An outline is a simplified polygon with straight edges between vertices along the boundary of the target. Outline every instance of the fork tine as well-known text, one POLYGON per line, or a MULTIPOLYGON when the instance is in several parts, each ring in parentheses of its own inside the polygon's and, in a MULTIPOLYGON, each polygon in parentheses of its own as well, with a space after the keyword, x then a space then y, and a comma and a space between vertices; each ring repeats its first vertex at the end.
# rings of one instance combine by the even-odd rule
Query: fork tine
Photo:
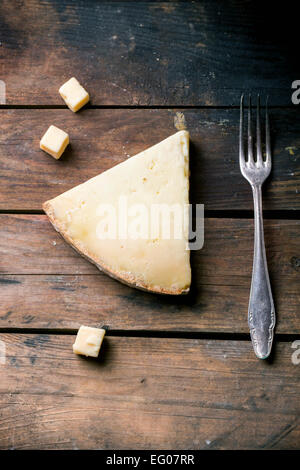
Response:
POLYGON ((241 95, 240 106, 240 123, 239 142, 239 157, 240 167, 244 166, 245 164, 245 155, 243 141, 243 111, 244 113, 243 106, 244 94, 241 95))
POLYGON ((248 116, 248 165, 253 166, 254 162, 253 155, 253 139, 252 134, 251 115, 251 94, 249 94, 248 116))
POLYGON ((269 118, 268 107, 268 99, 269 97, 267 95, 266 104, 266 147, 266 164, 269 168, 271 165, 271 151, 270 132, 269 118))
POLYGON ((257 130, 256 128, 257 134, 257 140, 256 144, 257 148, 257 164, 260 168, 262 166, 263 160, 262 156, 261 137, 260 117, 260 97, 258 93, 257 98, 257 130))

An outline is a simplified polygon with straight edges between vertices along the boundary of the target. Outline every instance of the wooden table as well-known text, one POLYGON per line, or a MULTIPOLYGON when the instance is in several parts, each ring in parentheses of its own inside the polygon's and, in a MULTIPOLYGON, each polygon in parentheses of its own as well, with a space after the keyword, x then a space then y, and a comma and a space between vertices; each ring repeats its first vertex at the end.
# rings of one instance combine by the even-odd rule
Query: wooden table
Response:
POLYGON ((300 77, 296 46, 296 28, 280 36, 286 16, 273 5, 271 13, 251 2, 121 2, 26 0, 3 0, 0 5, 0 75, 1 83, 0 188, 0 285, 0 346, 7 351, 0 364, 0 449, 295 449, 300 447, 299 405, 300 373, 294 341, 300 339, 299 294, 300 187, 299 157, 300 141, 299 106, 291 104, 291 83, 300 77), (109 168, 175 132, 184 120, 191 134, 191 201, 205 204, 205 247, 192 255, 193 283, 190 295, 178 298, 157 296, 137 291, 112 280, 75 253, 55 232, 41 209, 42 202, 109 168), (266 247, 277 315, 276 337, 271 360, 259 361, 254 356, 248 334, 247 309, 252 263, 253 225, 252 196, 249 186, 239 173, 237 143, 240 93, 248 90, 270 96, 273 151, 273 173, 264 190, 266 247), (80 324, 109 327, 99 360, 88 360, 73 354, 71 345, 80 324), (60 85, 74 75, 91 93, 91 103, 76 115, 68 111, 57 92, 60 85), (72 143, 61 160, 56 161, 39 150, 39 139, 51 123, 69 132, 72 143))

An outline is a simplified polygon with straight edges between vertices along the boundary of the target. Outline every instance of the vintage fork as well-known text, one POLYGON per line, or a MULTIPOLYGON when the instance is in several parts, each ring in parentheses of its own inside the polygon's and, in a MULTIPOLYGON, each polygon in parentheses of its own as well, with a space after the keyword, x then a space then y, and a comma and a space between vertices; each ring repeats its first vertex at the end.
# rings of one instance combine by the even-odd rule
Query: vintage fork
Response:
POLYGON ((261 359, 267 358, 271 351, 275 321, 275 313, 268 271, 264 240, 262 209, 262 185, 270 173, 272 164, 271 159, 270 126, 269 125, 268 108, 266 102, 266 158, 263 159, 261 140, 260 111, 260 99, 258 94, 257 101, 256 126, 256 159, 254 159, 253 142, 251 119, 251 95, 249 95, 248 116, 248 157, 246 161, 243 142, 243 116, 244 112, 243 107, 244 96, 242 94, 240 105, 240 125, 239 148, 239 160, 241 172, 250 184, 252 188, 254 203, 255 231, 254 240, 254 252, 252 278, 248 311, 248 322, 253 346, 256 356, 261 359))

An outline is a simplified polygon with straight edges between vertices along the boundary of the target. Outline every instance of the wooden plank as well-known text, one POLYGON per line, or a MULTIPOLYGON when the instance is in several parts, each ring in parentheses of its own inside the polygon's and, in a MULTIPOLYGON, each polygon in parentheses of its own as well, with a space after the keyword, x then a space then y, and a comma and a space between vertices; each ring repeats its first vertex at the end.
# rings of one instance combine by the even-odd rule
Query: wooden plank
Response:
MULTIPOLYGON (((253 240, 253 221, 245 219, 205 219, 205 246, 198 252, 192 252, 193 283, 190 294, 179 298, 154 295, 125 286, 101 273, 91 264, 78 255, 54 230, 45 216, 33 215, 2 215, 0 217, 0 282, 1 286, 0 327, 43 328, 77 328, 83 323, 108 326, 113 329, 237 332, 248 332, 247 313, 252 264, 253 240)), ((300 333, 299 312, 299 233, 300 221, 265 220, 265 235, 270 273, 277 314, 277 333, 300 333)))
MULTIPOLYGON (((76 115, 67 110, 0 110, 2 132, 0 138, 0 171, 1 175, 0 196, 0 209, 40 210, 43 202, 119 163, 174 133, 184 120, 191 133, 191 202, 204 203, 206 209, 252 209, 253 205, 251 189, 246 180, 241 176, 238 163, 238 131, 239 113, 238 109, 226 110, 203 109, 199 110, 152 110, 90 109, 76 115), (57 161, 39 149, 39 140, 50 124, 54 124, 70 133, 71 144, 62 159, 57 161)), ((264 209, 300 209, 300 199, 298 194, 300 187, 299 151, 300 147, 300 124, 297 110, 276 109, 271 115, 274 148, 273 169, 271 177, 264 187, 264 209)))
POLYGON ((90 360, 74 355, 72 351, 74 336, 30 335, 1 334, 0 338, 6 347, 6 363, 0 366, 0 402, 1 410, 0 433, 0 449, 31 449, 236 449, 297 449, 299 442, 299 400, 300 386, 298 366, 292 364, 291 357, 293 350, 290 343, 276 343, 274 361, 258 361, 254 356, 250 342, 155 338, 105 337, 99 360, 90 360))
POLYGON ((76 2, 69 0, 44 1, 38 0, 2 0, 0 7, 0 77, 6 84, 6 102, 11 105, 22 104, 62 104, 58 91, 59 86, 74 74, 85 84, 91 94, 93 105, 237 105, 241 91, 249 90, 271 95, 271 103, 279 105, 291 105, 291 83, 299 77, 299 62, 296 58, 297 30, 297 17, 273 4, 271 9, 261 4, 257 15, 257 2, 238 2, 230 3, 207 0, 199 2, 96 2, 92 0, 83 0, 76 2))

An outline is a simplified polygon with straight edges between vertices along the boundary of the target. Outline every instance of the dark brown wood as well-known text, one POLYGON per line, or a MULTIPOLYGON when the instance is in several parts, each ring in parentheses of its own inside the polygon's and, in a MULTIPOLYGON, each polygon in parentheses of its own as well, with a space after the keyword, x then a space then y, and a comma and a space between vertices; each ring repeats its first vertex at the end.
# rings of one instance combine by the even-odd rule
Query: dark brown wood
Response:
MULTIPOLYGON (((193 280, 191 294, 180 297, 167 297, 145 293, 123 285, 101 273, 91 264, 78 255, 55 231, 44 215, 2 215, 0 217, 1 300, 0 307, 0 328, 77 328, 84 322, 97 326, 106 325, 113 329, 121 329, 224 332, 248 332, 247 313, 252 264, 253 240, 253 221, 246 219, 205 219, 205 245, 201 251, 192 253, 193 280)), ((265 220, 265 234, 270 273, 277 314, 277 333, 300 333, 299 314, 299 235, 300 221, 279 221, 265 220)))
POLYGON ((300 387, 298 366, 292 364, 291 357, 293 350, 290 343, 276 343, 272 362, 259 361, 253 356, 251 342, 156 338, 105 337, 98 361, 75 356, 72 351, 73 336, 0 334, 0 339, 6 345, 6 363, 1 365, 0 398, 1 413, 0 428, 0 449, 223 449, 297 449, 299 444, 299 399, 300 387))
MULTIPOLYGON (((11 210, 17 209, 24 210, 41 209, 43 202, 115 165, 167 137, 176 131, 184 120, 191 135, 191 201, 205 204, 205 209, 230 210, 252 209, 253 205, 251 189, 249 185, 240 173, 238 162, 238 129, 239 113, 238 109, 167 110, 153 110, 89 109, 75 115, 68 110, 9 110, 1 110, 0 163, 1 180, 0 191, 0 209, 11 210), (39 149, 39 140, 51 123, 69 132, 71 144, 61 159, 57 161, 39 149)), ((300 132, 300 123, 297 109, 293 110, 272 110, 271 117, 274 149, 272 174, 265 186, 263 203, 265 209, 300 209, 300 170, 299 166, 300 132)))
MULTIPOLYGON (((53 229, 45 216, 28 214, 41 209, 42 203, 154 144, 186 125, 191 135, 191 202, 204 203, 206 211, 229 211, 233 217, 246 215, 240 211, 253 209, 250 185, 241 177, 238 165, 238 105, 241 92, 270 95, 273 156, 273 173, 264 188, 263 208, 274 212, 299 210, 300 162, 300 106, 291 105, 292 82, 300 77, 300 66, 295 48, 298 41, 298 18, 288 8, 249 1, 219 2, 215 0, 196 2, 109 2, 58 0, 4 0, 0 2, 0 210, 8 213, 0 215, 0 376, 0 449, 299 449, 300 436, 299 415, 299 366, 292 363, 292 342, 276 342, 269 361, 257 361, 250 342, 235 334, 248 333, 247 315, 253 248, 253 221, 249 219, 205 218, 205 249, 192 254, 193 281, 191 294, 178 298, 153 295, 132 289, 106 276, 72 250, 53 229), (106 335, 99 359, 91 360, 72 354, 73 331, 83 324, 122 330, 106 335), (76 115, 67 110, 57 90, 70 77, 75 75, 91 94, 91 103, 76 115), (58 162, 39 150, 39 140, 51 123, 69 132, 71 144, 58 162), (135 330, 145 337, 124 337, 122 331, 135 330), (187 339, 170 337, 180 331, 187 339), (161 337, 151 337, 156 329, 161 337), (214 333, 231 333, 223 337, 214 333), (47 334, 57 329, 58 335, 47 334)), ((268 260, 277 316, 277 334, 300 334, 299 311, 299 224, 297 220, 265 220, 265 232, 268 260)), ((212 218, 222 213, 207 212, 212 218)))
POLYGON ((75 75, 89 90, 93 105, 237 105, 242 91, 249 90, 263 95, 270 94, 272 104, 291 105, 291 83, 299 77, 299 63, 296 50, 298 25, 297 18, 289 8, 284 9, 280 3, 272 6, 243 1, 223 2, 208 0, 197 2, 107 2, 58 0, 47 2, 39 0, 2 0, 0 6, 0 78, 6 82, 6 101, 9 105, 24 104, 44 105, 63 104, 57 89, 69 78, 75 75))

